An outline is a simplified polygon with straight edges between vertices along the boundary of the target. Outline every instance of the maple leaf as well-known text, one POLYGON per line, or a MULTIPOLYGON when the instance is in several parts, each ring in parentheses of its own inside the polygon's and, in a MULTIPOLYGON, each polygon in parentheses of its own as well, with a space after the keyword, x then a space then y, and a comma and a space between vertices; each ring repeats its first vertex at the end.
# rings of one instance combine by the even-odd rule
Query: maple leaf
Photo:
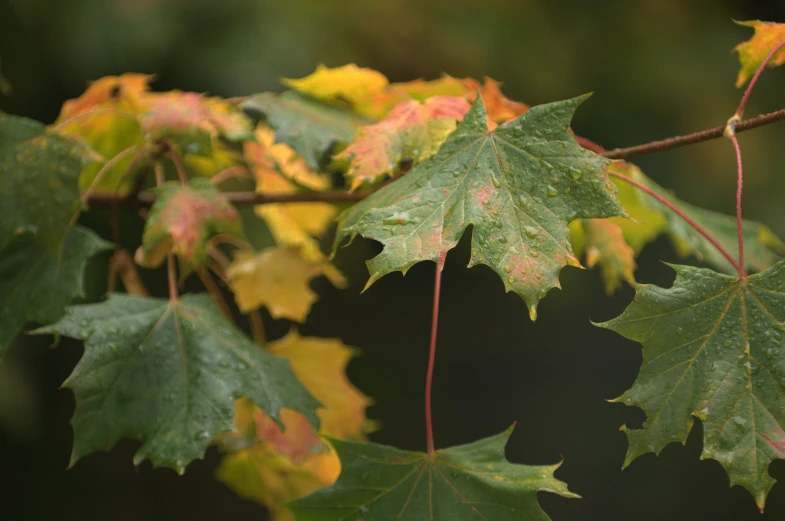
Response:
POLYGON ((576 217, 599 218, 622 214, 614 187, 603 170, 609 162, 577 145, 567 129, 572 115, 585 96, 535 107, 516 120, 489 133, 482 99, 478 100, 435 155, 419 164, 404 176, 351 207, 340 216, 334 249, 346 238, 361 235, 384 243, 384 251, 368 262, 370 274, 369 285, 382 276, 393 271, 405 272, 415 263, 425 260, 435 261, 456 245, 468 226, 473 224, 471 265, 486 264, 500 275, 508 291, 514 291, 524 299, 534 321, 538 302, 552 287, 559 287, 558 274, 565 265, 580 265, 571 250, 567 224, 576 217))
POLYGON ((317 300, 317 295, 309 288, 309 282, 329 269, 329 264, 325 262, 312 262, 302 257, 298 247, 271 247, 258 252, 238 251, 226 271, 228 282, 235 295, 235 299, 241 311, 248 312, 265 305, 273 318, 283 318, 303 323, 313 303, 317 300))
POLYGON ((320 63, 312 74, 300 79, 283 79, 284 84, 302 93, 317 99, 332 103, 338 102, 353 108, 364 115, 373 116, 378 114, 378 108, 374 106, 383 103, 389 82, 384 74, 369 68, 361 68, 354 64, 349 64, 334 68, 329 68, 320 63))
POLYGON ((232 429, 235 398, 246 396, 277 420, 283 407, 299 411, 314 425, 320 424, 315 411, 319 404, 293 375, 288 361, 265 352, 229 324, 207 295, 186 295, 176 301, 112 293, 107 301, 97 304, 70 306, 62 320, 36 332, 60 334, 85 341, 85 354, 64 384, 74 391, 76 408, 72 422, 74 433, 72 464, 89 452, 109 449, 120 438, 131 437, 144 441, 134 459, 137 463, 147 458, 156 466, 169 466, 182 473, 191 460, 202 457, 207 447, 218 433, 232 429))
POLYGON ((606 219, 583 219, 582 223, 585 234, 586 248, 586 265, 591 268, 600 263, 606 293, 610 295, 621 286, 622 279, 628 282, 634 282, 635 260, 635 253, 631 246, 625 241, 622 229, 616 224, 606 219))
MULTIPOLYGON (((254 174, 257 192, 282 194, 298 192, 300 186, 313 190, 324 190, 330 186, 327 177, 311 170, 307 163, 301 158, 285 143, 273 143, 274 138, 270 128, 260 127, 255 131, 256 142, 247 142, 244 146, 244 155, 254 174)), ((299 247, 304 259, 313 263, 325 263, 325 257, 316 238, 322 236, 333 222, 337 212, 336 206, 328 203, 315 202, 299 204, 271 204, 257 205, 254 210, 267 224, 276 244, 299 247)), ((325 276, 336 286, 341 287, 345 284, 345 280, 339 271, 330 264, 326 264, 325 276)))
POLYGON ((409 101, 396 105, 387 117, 379 123, 364 127, 354 142, 334 158, 335 161, 346 161, 349 165, 346 175, 351 181, 351 188, 355 189, 366 183, 371 184, 393 174, 403 159, 409 159, 416 163, 429 157, 435 153, 470 107, 469 103, 462 97, 435 96, 428 98, 425 102, 409 101))
POLYGON ((335 484, 289 504, 298 521, 329 521, 333 520, 376 521, 395 519, 402 521, 429 519, 435 521, 457 521, 465 519, 484 519, 497 521, 538 520, 543 521, 549 519, 537 503, 537 492, 546 491, 568 497, 576 497, 564 483, 553 478, 553 471, 560 465, 534 466, 511 464, 504 457, 504 447, 513 429, 509 429, 503 433, 468 444, 437 451, 433 455, 417 452, 404 451, 385 445, 329 440, 341 458, 342 472, 335 484))
POLYGON ((30 119, 0 114, 0 208, 3 208, 4 216, 0 221, 0 249, 6 246, 18 235, 29 234, 51 251, 59 254, 60 246, 73 217, 81 206, 78 179, 83 167, 91 162, 88 149, 74 140, 46 132, 43 125, 30 119))
POLYGON ((430 97, 439 96, 465 96, 469 95, 471 91, 471 87, 467 86, 466 81, 445 74, 436 80, 427 81, 420 79, 407 82, 392 83, 389 88, 394 91, 401 91, 417 101, 424 101, 430 97))
MULTIPOLYGON (((751 78, 772 50, 785 39, 785 24, 766 22, 755 20, 736 22, 740 25, 753 28, 755 34, 750 40, 738 45, 734 49, 739 55, 741 67, 737 77, 736 86, 740 87, 751 78)), ((781 49, 768 63, 769 68, 785 63, 785 49, 781 49)))
POLYGON ((190 273, 195 267, 205 265, 207 258, 207 242, 210 237, 217 234, 226 234, 241 238, 244 236, 238 212, 234 207, 207 179, 191 179, 186 186, 178 182, 166 183, 155 189, 157 197, 149 213, 145 226, 142 245, 136 252, 136 263, 146 267, 154 267, 159 265, 171 251, 179 257, 183 277, 190 273))
POLYGON ((59 258, 49 250, 27 238, 19 238, 3 249, 0 258, 0 309, 4 310, 0 316, 0 358, 26 322, 34 321, 40 324, 48 324, 56 321, 63 315, 65 307, 76 297, 84 296, 83 280, 84 270, 88 260, 95 255, 110 248, 110 244, 103 240, 90 230, 76 225, 66 235, 59 258))
MULTIPOLYGON (((277 521, 293 519, 283 504, 335 482, 340 471, 340 463, 337 455, 330 446, 318 437, 316 432, 303 416, 294 411, 282 410, 281 417, 286 429, 282 430, 262 411, 243 400, 243 405, 238 404, 236 416, 236 436, 242 437, 248 432, 251 446, 225 456, 217 472, 220 479, 237 491, 241 496, 256 500, 270 508, 273 518, 277 521)), ((319 433, 346 440, 362 440, 372 425, 365 417, 365 409, 371 402, 352 385, 345 376, 346 365, 357 351, 342 344, 339 340, 301 336, 293 329, 288 335, 267 345, 269 352, 290 360, 294 374, 303 384, 324 406, 317 411, 321 421, 319 433)))
POLYGON ((328 160, 329 153, 335 146, 344 146, 352 140, 361 126, 371 122, 367 119, 349 110, 327 104, 292 91, 288 91, 278 95, 267 93, 251 96, 239 106, 248 113, 263 118, 268 126, 274 130, 276 141, 289 145, 312 169, 317 170, 328 160))
MULTIPOLYGON (((682 256, 693 255, 700 261, 708 263, 721 271, 731 274, 737 272, 736 268, 701 234, 674 212, 641 190, 619 189, 620 201, 635 221, 620 222, 613 219, 621 226, 628 241, 638 253, 643 246, 664 231, 668 234, 678 254, 682 256), (661 217, 650 212, 658 212, 661 217)), ((728 251, 736 251, 738 244, 736 217, 699 208, 678 199, 645 176, 636 166, 628 164, 615 164, 610 168, 645 185, 680 209, 700 225, 728 251)), ((742 228, 745 245, 745 269, 763 271, 779 260, 779 254, 785 252, 785 245, 763 224, 743 219, 742 228)), ((617 186, 628 183, 622 180, 616 180, 617 186)))
POLYGON ((646 452, 658 453, 670 442, 685 443, 696 417, 704 423, 702 459, 716 459, 729 473, 731 485, 741 485, 753 495, 761 510, 775 480, 766 472, 772 459, 785 459, 785 368, 781 354, 785 316, 785 263, 780 262, 767 270, 741 280, 706 269, 674 265, 677 276, 672 287, 667 289, 651 285, 636 285, 636 298, 619 318, 599 324, 643 345, 643 364, 634 386, 617 400, 630 405, 639 405, 648 416, 642 429, 625 429, 630 442, 624 466, 646 452))

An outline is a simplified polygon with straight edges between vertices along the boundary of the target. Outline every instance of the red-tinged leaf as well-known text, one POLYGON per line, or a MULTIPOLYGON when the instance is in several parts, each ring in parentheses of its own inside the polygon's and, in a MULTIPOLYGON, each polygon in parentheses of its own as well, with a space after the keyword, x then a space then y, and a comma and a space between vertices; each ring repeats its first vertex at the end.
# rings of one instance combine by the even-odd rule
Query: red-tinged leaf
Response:
MULTIPOLYGON (((734 50, 738 52, 741 68, 737 77, 736 86, 739 87, 745 83, 751 78, 770 52, 780 43, 785 40, 785 24, 757 21, 759 20, 736 22, 740 25, 753 28, 755 33, 751 39, 736 46, 734 50)), ((785 49, 781 49, 769 62, 767 66, 772 67, 785 64, 785 49)))
POLYGON ((436 96, 429 98, 423 103, 410 101, 398 104, 385 119, 378 123, 363 128, 355 141, 340 154, 335 157, 335 161, 348 161, 349 167, 346 174, 351 183, 351 188, 355 189, 365 184, 372 184, 394 174, 402 161, 407 159, 417 163, 433 155, 469 109, 470 105, 465 98, 459 97, 436 96))
POLYGON ((178 256, 181 268, 181 277, 187 276, 195 267, 205 265, 207 258, 207 240, 215 234, 226 234, 241 238, 244 236, 239 214, 235 208, 208 180, 194 179, 184 186, 175 182, 167 183, 156 189, 157 198, 148 216, 143 237, 143 244, 136 252, 136 262, 143 266, 152 267, 159 265, 170 251, 178 256))

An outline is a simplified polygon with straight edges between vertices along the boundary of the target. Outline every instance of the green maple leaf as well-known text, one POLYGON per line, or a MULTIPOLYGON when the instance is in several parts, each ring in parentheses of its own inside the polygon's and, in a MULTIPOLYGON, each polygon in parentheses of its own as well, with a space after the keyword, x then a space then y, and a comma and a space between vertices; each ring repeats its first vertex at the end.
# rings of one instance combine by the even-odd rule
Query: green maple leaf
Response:
POLYGON ((72 140, 45 132, 45 127, 38 122, 25 118, 0 114, 0 206, 4 214, 0 222, 0 248, 4 247, 17 235, 30 234, 51 251, 57 252, 68 229, 70 221, 80 206, 78 179, 83 167, 89 163, 87 148, 72 140))
POLYGON ((288 91, 279 95, 268 93, 251 96, 241 104, 241 108, 252 115, 261 116, 275 132, 276 141, 286 143, 316 171, 326 163, 328 152, 337 146, 343 146, 352 141, 360 127, 373 122, 349 110, 330 105, 293 91, 288 91))
POLYGON ((28 238, 17 238, 0 253, 0 331, 0 357, 25 324, 31 320, 45 325, 54 322, 62 316, 65 308, 74 297, 83 296, 83 273, 88 260, 97 253, 109 249, 111 245, 86 227, 76 226, 69 231, 64 240, 60 259, 44 247, 28 238))
POLYGON ((137 463, 148 457, 155 466, 168 466, 182 472, 189 461, 201 457, 216 434, 234 428, 234 400, 245 395, 277 421, 282 408, 294 409, 305 415, 313 425, 319 426, 315 410, 320 405, 293 375, 288 361, 270 354, 251 342, 223 318, 207 295, 186 295, 176 301, 119 294, 114 294, 104 303, 68 307, 64 319, 37 332, 57 333, 86 341, 84 355, 64 385, 72 389, 76 399, 76 408, 72 422, 74 433, 72 464, 87 453, 108 449, 122 437, 132 437, 144 442, 134 458, 137 463))
POLYGON ((491 132, 487 128, 485 107, 479 99, 435 155, 416 166, 404 176, 344 212, 340 217, 335 247, 348 237, 359 235, 382 242, 385 247, 381 254, 369 261, 370 284, 385 274, 395 271, 405 272, 415 263, 425 260, 437 260, 456 245, 468 226, 473 224, 471 265, 486 264, 500 275, 508 291, 514 291, 524 299, 534 321, 538 302, 552 287, 559 287, 558 274, 566 264, 579 265, 570 245, 568 223, 578 217, 595 218, 619 215, 623 212, 616 197, 616 189, 604 169, 610 162, 578 146, 567 129, 574 111, 586 96, 534 107, 521 117, 491 132))
POLYGON ((225 234, 244 239, 242 223, 239 212, 229 201, 209 180, 197 178, 189 180, 187 186, 177 182, 166 183, 155 189, 157 196, 146 221, 142 247, 138 250, 136 261, 144 267, 154 267, 160 264, 170 251, 178 256, 181 268, 181 278, 186 276, 196 267, 205 265, 207 258, 207 242, 213 235, 225 234))
POLYGON ((546 491, 569 497, 579 497, 567 490, 567 485, 553 477, 553 471, 560 465, 534 466, 511 464, 505 459, 504 447, 513 429, 509 429, 501 434, 468 444, 437 451, 431 456, 425 453, 404 451, 385 445, 329 440, 341 459, 341 474, 335 484, 289 504, 298 521, 416 521, 425 519, 436 521, 490 520, 494 521, 549 520, 537 501, 537 492, 546 491))
POLYGON ((704 423, 704 447, 702 457, 716 459, 729 472, 731 485, 738 484, 750 491, 761 509, 774 480, 767 472, 771 460, 785 458, 785 359, 783 355, 785 332, 785 262, 780 262, 767 270, 741 280, 706 269, 674 265, 677 277, 672 287, 667 289, 651 285, 637 285, 635 300, 620 317, 599 325, 643 344, 643 363, 636 384, 617 400, 644 408, 648 417, 642 429, 626 429, 629 445, 625 466, 641 454, 660 451, 671 442, 685 443, 696 416, 704 423))

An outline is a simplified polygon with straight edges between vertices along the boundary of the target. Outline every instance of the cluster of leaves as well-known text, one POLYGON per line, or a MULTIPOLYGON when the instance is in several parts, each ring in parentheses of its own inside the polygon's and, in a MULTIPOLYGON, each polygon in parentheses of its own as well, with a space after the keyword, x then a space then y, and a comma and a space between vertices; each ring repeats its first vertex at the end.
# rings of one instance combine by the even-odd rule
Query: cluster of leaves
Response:
MULTIPOLYGON (((676 283, 669 289, 635 284, 637 296, 623 316, 602 325, 643 344, 644 362, 637 383, 618 400, 644 408, 648 418, 642 430, 629 430, 628 460, 686 438, 696 417, 704 422, 704 457, 714 458, 763 505, 773 482, 767 470, 772 459, 785 458, 785 367, 782 355, 785 314, 785 245, 763 224, 744 221, 745 269, 761 273, 738 279, 735 266, 672 208, 677 207, 729 251, 737 242, 736 218, 690 206, 653 182, 633 164, 609 160, 579 145, 568 125, 583 97, 531 107, 504 97, 496 80, 449 77, 393 84, 379 72, 349 65, 332 69, 321 66, 306 78, 283 81, 291 90, 230 100, 177 91, 158 93, 149 90, 150 75, 130 74, 98 80, 79 98, 66 102, 57 121, 50 128, 22 117, 0 116, 0 262, 0 356, 29 321, 43 326, 36 331, 84 340, 85 354, 65 383, 75 394, 73 463, 90 452, 110 449, 119 438, 130 437, 143 442, 134 459, 182 471, 214 442, 227 452, 217 476, 243 495, 268 505, 276 519, 451 519, 548 519, 535 500, 537 490, 574 497, 552 474, 556 467, 511 464, 503 456, 509 432, 462 446, 426 453, 408 452, 364 441, 374 424, 364 417, 369 400, 349 383, 343 372, 354 351, 335 339, 301 337, 295 329, 275 342, 265 340, 258 309, 265 308, 273 318, 303 323, 317 297, 308 282, 321 275, 340 288, 347 281, 321 249, 320 240, 335 220, 338 226, 334 249, 358 235, 381 242, 384 250, 369 262, 369 283, 425 260, 440 263, 471 225, 471 265, 486 264, 525 302, 534 321, 539 300, 559 285, 559 273, 566 265, 599 267, 609 294, 626 281, 634 284, 635 256, 661 233, 670 237, 676 250, 718 270, 678 266, 676 283), (89 205, 110 199, 114 207, 131 202, 146 223, 141 244, 133 255, 121 247, 115 222, 113 244, 76 222, 89 205), (71 303, 83 297, 83 274, 91 258, 110 252, 109 298, 99 303, 71 303), (154 269, 165 263, 170 277, 169 298, 150 297, 136 268, 154 269), (340 213, 328 194, 374 191, 340 213), (178 283, 197 275, 209 293, 179 295, 178 283), (238 319, 223 295, 229 290, 243 318, 238 319), (288 205, 280 199, 300 195, 307 201, 288 205), (251 200, 229 190, 255 191, 251 200), (238 204, 258 202, 250 212, 238 204), (151 209, 137 207, 154 197, 151 209), (255 343, 241 329, 247 323, 255 343), (661 197, 654 200, 636 184, 661 197)), ((738 48, 742 60, 741 85, 785 35, 784 26, 754 22, 755 37, 738 48)), ((770 63, 785 62, 784 51, 770 63)))

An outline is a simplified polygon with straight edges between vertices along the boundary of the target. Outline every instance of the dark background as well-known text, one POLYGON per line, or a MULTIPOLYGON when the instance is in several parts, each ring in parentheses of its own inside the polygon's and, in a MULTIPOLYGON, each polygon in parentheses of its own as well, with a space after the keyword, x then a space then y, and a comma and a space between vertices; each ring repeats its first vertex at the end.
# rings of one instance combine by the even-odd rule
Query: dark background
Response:
MULTIPOLYGON (((352 62, 378 69, 395 81, 451 75, 497 78, 509 96, 535 105, 593 91, 596 95, 579 109, 573 128, 608 148, 636 144, 721 124, 733 113, 742 93, 733 86, 739 63, 731 48, 752 35, 751 30, 734 25, 731 19, 785 21, 785 2, 737 0, 661 1, 359 0, 0 0, 0 55, 2 71, 15 87, 11 98, 0 98, 0 109, 51 123, 64 100, 80 95, 89 80, 130 71, 157 73, 156 89, 177 88, 230 96, 280 89, 277 78, 306 76, 320 61, 331 66, 352 62)), ((719 463, 699 460, 702 432, 698 421, 685 447, 670 444, 659 457, 645 455, 621 472, 626 443, 620 425, 640 426, 642 412, 604 400, 618 396, 634 382, 641 360, 640 346, 589 324, 616 316, 632 299, 630 287, 606 298, 597 272, 565 268, 561 278, 565 291, 552 290, 541 304, 538 322, 532 325, 520 297, 504 293, 501 281, 485 266, 468 270, 467 240, 449 255, 444 277, 434 397, 436 444, 444 447, 495 434, 518 422, 506 453, 513 463, 547 464, 565 460, 556 475, 584 498, 576 501, 540 493, 541 503, 554 521, 785 520, 785 484, 774 486, 764 515, 758 514, 751 496, 740 487, 731 488, 719 463)), ((0 366, 0 520, 263 520, 264 509, 237 497, 212 477, 220 455, 213 449, 179 478, 173 471, 131 465, 136 443, 125 440, 109 453, 90 455, 66 472, 71 441, 72 394, 58 388, 82 353, 78 343, 65 341, 50 350, 51 338, 20 338, 0 366)), ((377 401, 368 413, 385 424, 371 439, 414 451, 425 449, 422 403, 430 318, 433 264, 416 265, 407 276, 389 275, 360 295, 368 274, 363 263, 378 250, 372 242, 357 241, 336 259, 353 284, 342 292, 319 280, 313 285, 321 295, 302 334, 339 337, 365 353, 349 367, 354 383, 377 401)), ((732 213, 735 177, 732 147, 723 139, 635 160, 653 178, 696 205, 732 213)), ((782 123, 740 135, 745 155, 745 217, 763 221, 785 237, 782 123)), ((666 239, 645 248, 636 274, 640 281, 669 285, 673 272, 659 261, 678 261, 666 239)), ((748 116, 782 107, 784 69, 768 70, 747 107, 748 116)), ((123 236, 138 241, 139 223, 127 216, 123 236)), ((268 320, 269 337, 283 336, 290 324, 268 320)), ((771 475, 785 480, 785 463, 774 462, 771 475)), ((104 276, 98 261, 91 272, 94 287, 104 276)))

